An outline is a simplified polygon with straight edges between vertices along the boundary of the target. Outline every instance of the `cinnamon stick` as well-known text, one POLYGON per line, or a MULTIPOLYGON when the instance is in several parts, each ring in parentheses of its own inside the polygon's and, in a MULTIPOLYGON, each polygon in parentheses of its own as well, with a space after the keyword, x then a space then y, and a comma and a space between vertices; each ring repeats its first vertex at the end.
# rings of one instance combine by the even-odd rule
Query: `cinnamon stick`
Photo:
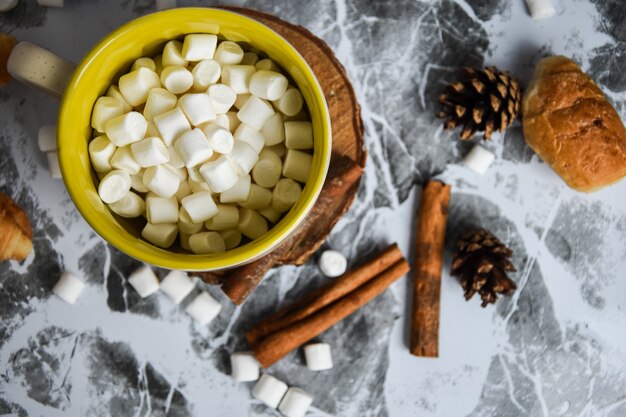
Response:
POLYGON ((420 203, 418 228, 415 243, 416 254, 414 272, 414 286, 410 351, 415 356, 438 357, 438 341, 440 306, 441 277, 444 249, 446 227, 451 187, 439 181, 430 181, 425 186, 423 190, 420 203))
POLYGON ((269 254, 244 266, 233 269, 225 279, 221 289, 237 305, 241 305, 270 269, 287 253, 297 247, 302 240, 306 238, 310 227, 316 223, 317 219, 328 215, 328 211, 323 208, 333 203, 335 199, 341 196, 355 184, 362 176, 363 168, 347 157, 334 154, 329 173, 319 198, 314 207, 303 222, 279 247, 269 254))
POLYGON ((408 263, 405 259, 401 259, 390 267, 362 285, 344 296, 307 317, 267 336, 252 348, 256 358, 263 367, 270 366, 294 349, 322 333, 351 314, 383 292, 389 286, 400 277, 408 272, 410 268, 408 263))
POLYGON ((313 314, 317 311, 347 294, 384 271, 404 257, 395 242, 359 266, 339 277, 327 285, 316 290, 296 302, 265 319, 247 332, 246 337, 250 344, 254 345, 261 339, 269 334, 282 329, 313 314))

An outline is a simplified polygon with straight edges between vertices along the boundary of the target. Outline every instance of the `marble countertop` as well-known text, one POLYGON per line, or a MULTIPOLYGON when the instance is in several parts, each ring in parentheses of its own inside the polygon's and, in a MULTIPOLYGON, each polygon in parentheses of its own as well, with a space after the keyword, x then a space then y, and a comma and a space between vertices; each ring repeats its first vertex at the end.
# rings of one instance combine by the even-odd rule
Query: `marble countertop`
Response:
MULTIPOLYGON (((438 108, 436 97, 462 66, 494 65, 509 70, 526 85, 538 58, 555 52, 575 58, 596 80, 626 120, 626 7, 621 0, 555 0, 559 15, 541 22, 530 19, 521 0, 326 0, 307 2, 288 0, 243 0, 230 3, 257 8, 305 26, 328 42, 351 77, 362 107, 369 161, 357 202, 335 228, 327 244, 345 253, 352 263, 395 240, 409 256, 420 184, 435 173, 453 185, 448 243, 470 226, 488 227, 515 250, 517 293, 482 310, 477 299, 465 302, 459 282, 449 276, 452 244, 447 245, 442 289, 439 359, 415 358, 407 352, 409 280, 404 277, 377 299, 319 337, 332 345, 336 367, 329 372, 311 373, 303 364, 302 352, 292 353, 269 370, 272 374, 315 395, 311 416, 546 416, 626 416, 626 181, 588 196, 570 190, 524 143, 519 123, 485 145, 498 156, 488 173, 481 177, 458 165, 471 146, 456 139, 458 132, 444 132, 434 114, 438 108)), ((16 83, 0 90, 0 189, 12 195, 27 211, 33 224, 35 254, 22 263, 0 263, 0 416, 278 416, 250 396, 251 383, 235 383, 229 376, 228 353, 245 347, 241 331, 282 302, 325 281, 313 263, 298 268, 289 266, 272 271, 242 308, 233 308, 217 288, 195 282, 223 302, 222 314, 208 327, 202 327, 161 294, 141 300, 123 278, 139 264, 104 243, 79 216, 60 181, 49 178, 44 155, 36 149, 38 127, 55 122, 59 102, 16 83), (51 288, 64 268, 85 277, 87 288, 73 307, 52 295, 51 288)), ((33 0, 21 0, 17 10, 0 16, 0 30, 41 45, 77 62, 104 35, 129 20, 154 10, 153 0, 66 0, 64 9, 40 9, 33 0)), ((209 5, 205 2, 179 0, 179 6, 209 5)))

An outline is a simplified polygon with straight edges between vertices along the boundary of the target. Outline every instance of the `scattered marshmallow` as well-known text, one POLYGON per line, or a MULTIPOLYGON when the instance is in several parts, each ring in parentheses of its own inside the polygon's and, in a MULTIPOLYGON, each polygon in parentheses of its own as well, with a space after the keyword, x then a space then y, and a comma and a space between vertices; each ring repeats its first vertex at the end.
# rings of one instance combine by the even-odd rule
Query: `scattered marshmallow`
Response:
POLYGON ((131 112, 109 119, 104 125, 106 134, 111 142, 118 147, 124 146, 138 141, 144 138, 147 128, 147 122, 143 115, 139 112, 131 111, 131 112))
POLYGON ((531 15, 533 19, 543 19, 551 17, 556 14, 556 10, 553 4, 552 0, 526 0, 527 5, 531 15))
POLYGON ((251 178, 248 174, 247 176, 240 177, 236 183, 230 188, 224 191, 220 195, 220 203, 239 203, 244 202, 247 200, 250 193, 251 185, 251 178))
POLYGON ((313 148, 313 131, 311 123, 307 121, 288 121, 284 123, 285 135, 285 144, 288 149, 309 149, 313 148))
POLYGON ((163 165, 159 165, 147 168, 143 174, 143 183, 149 190, 162 197, 168 198, 173 196, 177 192, 180 182, 179 178, 176 173, 173 172, 163 165))
POLYGON ((267 100, 277 100, 283 96, 287 89, 288 85, 288 81, 285 76, 277 72, 266 70, 260 70, 253 74, 250 80, 249 90, 251 94, 267 100))
POLYGON ((0 0, 0 12, 7 12, 11 10, 17 6, 19 0, 0 0))
POLYGON ((265 70, 277 72, 281 72, 279 67, 275 62, 268 58, 264 58, 266 59, 259 60, 255 65, 258 71, 259 70, 265 70))
POLYGON ((263 135, 258 131, 252 128, 245 123, 241 123, 238 127, 233 135, 234 139, 239 141, 247 143, 259 154, 265 145, 265 139, 263 135))
POLYGON ((214 201, 210 192, 206 191, 202 192, 194 193, 182 199, 181 203, 193 223, 201 223, 218 214, 218 209, 214 201))
POLYGON ((268 231, 268 225, 266 219, 253 210, 246 208, 242 208, 240 211, 238 230, 247 237, 253 240, 259 238, 268 231))
POLYGON ((319 371, 331 369, 333 364, 330 345, 325 343, 312 343, 304 346, 304 350, 307 367, 313 371, 319 371))
POLYGON ((130 176, 127 172, 120 170, 114 170, 105 175, 98 186, 98 193, 102 201, 108 204, 113 203, 120 200, 129 192, 131 183, 130 176))
MULTIPOLYGON (((237 182, 239 178, 236 167, 230 162, 232 161, 224 156, 220 156, 219 158, 213 161, 207 162, 200 167, 199 171, 203 178, 214 192, 220 193, 232 187, 237 182)), ((255 151, 250 148, 253 152, 255 151)))
POLYGON ((175 94, 182 94, 191 88, 193 84, 193 76, 189 70, 183 66, 173 65, 164 68, 161 73, 160 80, 163 85, 166 89, 175 94))
POLYGON ((213 150, 202 130, 196 128, 183 134, 180 138, 176 140, 174 147, 177 153, 188 168, 194 167, 210 159, 213 154, 213 150))
POLYGON ((265 101, 255 96, 251 96, 242 107, 237 114, 239 120, 253 128, 260 131, 264 124, 274 113, 272 106, 265 101))
POLYGON ((192 70, 193 82, 193 88, 200 91, 206 91, 210 85, 215 84, 219 79, 221 75, 221 68, 218 62, 212 59, 210 59, 199 61, 192 70))
POLYGON ((92 110, 91 127, 100 133, 104 133, 105 129, 105 123, 112 118, 120 116, 124 113, 124 107, 122 103, 114 97, 102 96, 97 99, 92 110))
POLYGON ((233 147, 234 141, 233 135, 230 132, 230 131, 216 123, 209 123, 203 128, 203 132, 207 139, 211 147, 215 152, 223 154, 227 154, 231 152, 233 147))
POLYGON ((213 34, 191 34, 186 35, 183 43, 182 54, 185 60, 190 61, 199 61, 213 58, 217 45, 217 36, 213 34))
POLYGON ((83 290, 85 285, 83 281, 79 278, 66 271, 61 274, 60 280, 54 286, 52 291, 59 297, 66 302, 70 304, 74 304, 80 294, 83 290))
POLYGON ((161 56, 162 67, 165 68, 169 66, 180 66, 185 67, 188 65, 188 61, 183 57, 182 52, 182 48, 183 46, 181 42, 173 40, 166 43, 161 56))
POLYGON ((88 146, 88 151, 93 169, 98 173, 109 172, 112 168, 110 162, 117 149, 117 147, 111 143, 107 136, 102 135, 93 139, 88 146))
POLYGON ((494 154, 480 145, 476 144, 468 154, 467 154, 462 163, 463 165, 481 175, 485 174, 488 169, 495 158, 494 154))
POLYGON ((191 316, 201 325, 206 325, 218 315, 221 309, 221 304, 206 292, 202 292, 187 306, 186 311, 191 316))
POLYGON ((142 237, 151 243, 159 247, 166 249, 170 247, 174 242, 178 233, 178 228, 176 224, 156 224, 147 223, 142 231, 142 237))
POLYGON ((274 187, 280 179, 282 171, 282 160, 275 153, 270 150, 265 149, 260 153, 258 162, 255 165, 252 170, 252 177, 256 184, 260 185, 261 187, 270 188, 274 187))
POLYGON ((234 42, 230 41, 222 41, 218 46, 215 52, 214 59, 222 66, 230 64, 239 64, 243 58, 244 52, 240 45, 234 42))
POLYGON ((132 106, 138 106, 146 102, 149 93, 153 88, 157 88, 161 86, 161 82, 159 76, 156 72, 144 67, 143 67, 122 76, 119 80, 119 89, 125 100, 132 106))
POLYGON ((124 146, 116 149, 110 161, 111 167, 117 169, 122 170, 127 172, 131 175, 139 174, 141 167, 137 161, 135 160, 130 146, 124 146))
POLYGON ((206 93, 200 93, 198 94, 186 94, 179 99, 178 103, 181 108, 188 119, 193 126, 196 126, 216 119, 216 114, 213 109, 209 95, 206 93))
POLYGON ((295 116, 301 111, 303 107, 304 101, 303 97, 301 93, 297 88, 293 87, 289 87, 283 95, 278 99, 272 102, 272 103, 276 109, 287 116, 295 116))
POLYGON ((222 114, 227 112, 234 104, 237 98, 237 95, 234 90, 230 87, 224 84, 214 84, 209 86, 207 92, 211 101, 212 106, 216 114, 222 114))
POLYGON ((159 289, 159 282, 151 267, 147 265, 143 265, 132 273, 128 278, 128 281, 142 298, 148 297, 154 293, 159 289))
POLYGON ((272 201, 271 206, 277 211, 281 213, 289 211, 294 204, 298 201, 302 190, 301 186, 296 182, 288 178, 280 179, 273 190, 272 201))
POLYGON ((259 159, 259 155, 254 148, 247 143, 246 142, 236 141, 233 145, 232 151, 228 155, 228 159, 231 161, 238 171, 240 175, 245 175, 249 174, 259 159))
POLYGON ((226 65, 222 68, 221 79, 223 83, 229 86, 238 94, 246 94, 250 92, 249 89, 252 78, 256 71, 255 67, 251 65, 226 65))
POLYGON ((340 252, 333 250, 326 250, 320 256, 318 264, 320 269, 325 276, 330 277, 337 277, 341 275, 346 272, 347 266, 347 260, 345 256, 340 252))
POLYGON ((231 370, 231 375, 234 380, 240 382, 247 382, 259 380, 259 370, 260 366, 252 352, 237 352, 230 355, 231 370))
POLYGON ((285 133, 283 117, 280 113, 276 113, 268 119, 264 124, 261 130, 261 133, 265 139, 265 146, 272 146, 284 142, 285 138, 285 133))
POLYGON ((58 7, 60 8, 64 6, 64 0, 37 0, 37 2, 40 6, 47 7, 58 7))
POLYGON ((179 217, 179 211, 178 200, 174 197, 166 198, 155 195, 149 195, 145 200, 146 217, 148 222, 154 224, 165 224, 167 223, 172 224, 177 222, 179 217))
POLYGON ((154 60, 148 57, 140 57, 134 61, 131 67, 131 72, 139 69, 140 68, 146 68, 156 72, 156 64, 154 60))
POLYGON ((176 0, 156 0, 156 9, 159 10, 164 10, 169 9, 176 8, 177 3, 176 0))
POLYGON ((194 254, 207 254, 220 253, 225 251, 225 244, 221 236, 215 232, 210 231, 208 232, 201 232, 190 236, 189 241, 189 247, 194 254))
POLYGON ((277 407, 288 389, 287 384, 268 374, 263 374, 252 390, 253 397, 265 403, 268 407, 275 408, 277 407))
POLYGON ((152 121, 155 117, 171 110, 175 108, 178 100, 176 95, 169 91, 163 88, 154 88, 149 92, 143 112, 143 114, 146 120, 152 121))
POLYGON ((224 241, 225 249, 228 250, 235 248, 241 243, 242 238, 242 234, 237 230, 228 230, 226 231, 222 231, 218 232, 224 241))
POLYGON ((160 138, 156 137, 149 137, 130 145, 131 150, 134 158, 140 166, 144 168, 165 163, 169 161, 169 153, 168 149, 160 138))
POLYGON ((191 219, 189 215, 181 205, 179 212, 178 225, 180 232, 188 235, 192 235, 197 233, 201 231, 203 227, 203 223, 194 223, 191 219))
POLYGON ((292 149, 288 149, 283 164, 283 170, 282 172, 285 177, 298 181, 305 184, 309 176, 313 158, 311 154, 292 149))
POLYGON ((191 129, 191 127, 184 113, 180 108, 177 107, 169 111, 154 117, 154 122, 164 142, 167 146, 172 146, 175 139, 191 129))
POLYGON ((304 417, 313 401, 313 397, 302 389, 294 387, 290 387, 283 398, 278 407, 279 411, 286 417, 304 417))
POLYGON ((119 200, 113 203, 109 204, 109 208, 116 214, 122 217, 127 218, 133 218, 138 217, 145 213, 146 206, 144 201, 141 197, 136 194, 132 192, 128 192, 119 200))
POLYGON ((239 211, 237 207, 233 205, 221 204, 216 205, 218 209, 218 213, 205 222, 204 224, 207 230, 212 231, 222 231, 236 228, 238 224, 239 220, 239 211))
POLYGON ((45 155, 47 155, 48 167, 51 178, 56 179, 61 179, 62 175, 58 158, 58 152, 49 152, 45 155))
POLYGON ((175 304, 179 304, 187 295, 189 295, 194 288, 193 282, 185 272, 176 270, 171 270, 160 283, 160 288, 175 304))

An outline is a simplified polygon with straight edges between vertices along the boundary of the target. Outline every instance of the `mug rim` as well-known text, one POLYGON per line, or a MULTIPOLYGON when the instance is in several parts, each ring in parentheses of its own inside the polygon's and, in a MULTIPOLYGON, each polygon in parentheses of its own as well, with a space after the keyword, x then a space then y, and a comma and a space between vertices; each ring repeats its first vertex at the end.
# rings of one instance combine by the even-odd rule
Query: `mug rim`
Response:
MULTIPOLYGON (((265 255, 276 247, 294 231, 307 216, 318 198, 328 173, 332 146, 332 135, 330 115, 323 91, 315 74, 306 61, 292 44, 271 28, 254 19, 238 13, 222 9, 189 7, 156 12, 131 20, 110 33, 94 46, 76 68, 62 98, 58 124, 57 138, 61 171, 69 195, 81 215, 94 231, 110 244, 129 256, 158 267, 194 271, 206 271, 233 267, 248 263, 265 255), (72 126, 72 104, 80 98, 73 92, 81 82, 85 82, 83 75, 91 66, 94 60, 116 40, 134 30, 139 26, 174 17, 184 17, 193 20, 200 20, 208 15, 213 20, 218 20, 220 15, 242 20, 261 36, 268 36, 279 42, 281 48, 287 48, 291 59, 297 61, 299 67, 304 67, 303 75, 313 92, 313 103, 319 110, 322 124, 321 169, 305 186, 312 188, 307 195, 303 194, 302 198, 306 198, 305 204, 293 215, 288 212, 286 216, 270 228, 265 235, 236 249, 213 255, 198 255, 190 253, 179 253, 164 249, 131 235, 132 238, 147 245, 152 248, 151 253, 131 240, 109 227, 109 221, 98 222, 99 212, 92 206, 84 189, 77 189, 78 185, 71 182, 71 176, 75 173, 71 166, 79 163, 72 159, 63 145, 64 136, 72 126)), ((200 33, 183 30, 184 33, 200 33)))

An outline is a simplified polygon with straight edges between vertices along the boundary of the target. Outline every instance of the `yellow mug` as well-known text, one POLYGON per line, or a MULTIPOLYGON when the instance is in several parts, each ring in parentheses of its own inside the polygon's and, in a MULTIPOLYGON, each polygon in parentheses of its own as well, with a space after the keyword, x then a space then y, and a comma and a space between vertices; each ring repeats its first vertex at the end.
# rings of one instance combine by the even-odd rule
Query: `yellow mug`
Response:
POLYGON ((73 66, 70 62, 49 69, 38 65, 23 65, 35 59, 41 60, 42 49, 27 43, 18 44, 9 58, 8 67, 14 77, 35 86, 47 85, 46 92, 62 97, 57 133, 57 144, 62 175, 69 194, 80 213, 95 231, 117 249, 141 261, 163 268, 193 271, 205 271, 233 267, 250 262, 268 253, 284 240, 305 218, 314 204, 321 190, 329 168, 332 143, 330 116, 323 92, 315 75, 304 59, 288 41, 266 26, 248 17, 229 11, 207 8, 179 8, 148 15, 129 22, 110 34, 94 47, 77 67, 68 81, 73 66), (299 200, 282 220, 261 237, 242 246, 221 254, 197 255, 179 251, 161 249, 143 240, 137 220, 116 217, 99 198, 95 185, 96 176, 91 167, 88 152, 88 143, 91 137, 90 117, 93 105, 98 97, 104 94, 109 86, 127 71, 133 61, 139 57, 156 55, 168 40, 179 38, 190 33, 211 33, 236 42, 245 42, 267 54, 285 70, 301 91, 310 114, 314 133, 314 152, 311 173, 299 200), (55 83, 50 83, 50 78, 55 79, 55 83))

